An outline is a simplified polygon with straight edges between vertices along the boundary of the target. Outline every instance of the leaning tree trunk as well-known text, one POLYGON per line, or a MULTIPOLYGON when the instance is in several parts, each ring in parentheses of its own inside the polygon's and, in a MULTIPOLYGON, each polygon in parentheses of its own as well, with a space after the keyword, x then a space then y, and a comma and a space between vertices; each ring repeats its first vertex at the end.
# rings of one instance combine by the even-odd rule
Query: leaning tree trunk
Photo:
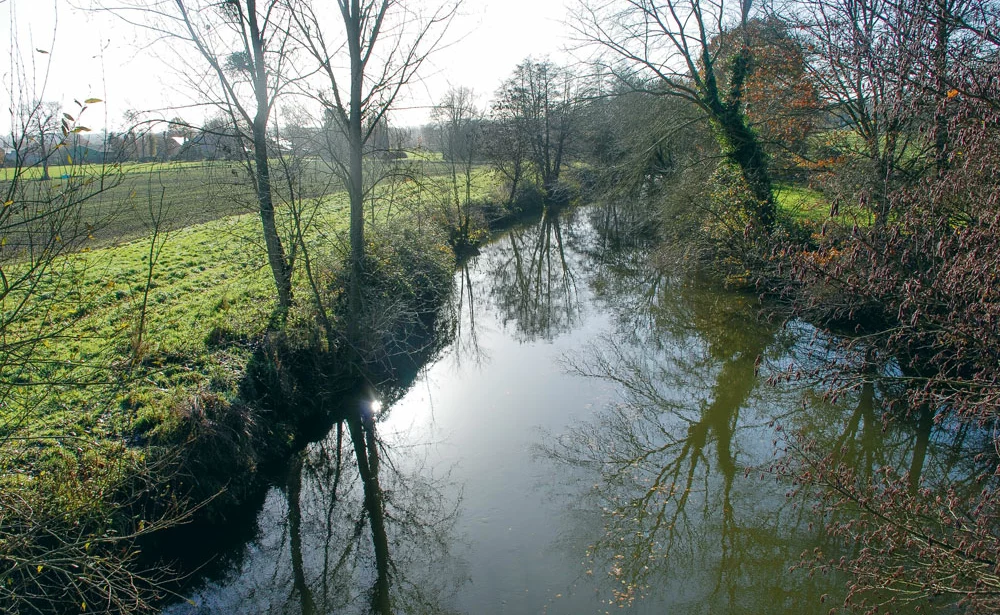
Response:
POLYGON ((770 176, 768 169, 766 154, 753 131, 747 124, 741 113, 724 112, 716 121, 727 160, 737 166, 755 201, 750 205, 753 218, 765 229, 773 228, 775 220, 775 207, 770 176))
POLYGON ((753 197, 753 203, 744 205, 749 215, 765 230, 772 229, 776 218, 775 206, 767 156, 757 136, 747 121, 742 102, 744 85, 752 69, 752 58, 750 50, 745 46, 733 57, 730 69, 729 89, 725 102, 719 92, 711 57, 706 51, 703 56, 706 67, 702 89, 704 105, 716 130, 725 158, 738 168, 753 197))

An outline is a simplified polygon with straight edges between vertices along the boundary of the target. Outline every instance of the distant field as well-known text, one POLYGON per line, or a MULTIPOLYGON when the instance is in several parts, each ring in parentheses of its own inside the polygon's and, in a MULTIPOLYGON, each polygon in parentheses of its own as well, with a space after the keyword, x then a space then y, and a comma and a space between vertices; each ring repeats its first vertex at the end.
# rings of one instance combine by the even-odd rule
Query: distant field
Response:
MULTIPOLYGON (((40 181, 41 169, 35 167, 25 170, 21 176, 25 199, 42 197, 46 192, 64 190, 69 180, 76 186, 88 184, 87 190, 96 191, 97 185, 105 188, 82 205, 81 220, 92 227, 89 245, 92 249, 133 240, 148 235, 151 229, 150 205, 157 206, 163 201, 166 229, 178 229, 234 215, 257 212, 255 192, 239 162, 203 161, 199 162, 136 163, 120 165, 50 166, 51 181, 40 181), (72 180, 61 178, 72 173, 72 180)), ((303 163, 294 188, 299 198, 316 198, 341 192, 340 183, 320 160, 308 160, 303 163)), ((415 176, 429 177, 432 181, 447 175, 439 153, 415 152, 401 163, 415 176)), ((272 161, 272 181, 276 206, 280 208, 287 200, 288 186, 279 161, 272 161)), ((10 180, 13 169, 0 169, 0 191, 10 180)), ((8 244, 17 244, 16 237, 8 237, 8 244)))
POLYGON ((415 150, 410 150, 406 151, 409 160, 436 162, 440 162, 444 160, 441 152, 439 152, 423 149, 419 149, 415 150))
POLYGON ((779 209, 783 210, 795 219, 822 223, 829 218, 830 206, 819 192, 806 187, 787 184, 777 185, 776 198, 779 209))
MULTIPOLYGON (((183 168, 194 168, 215 165, 236 164, 232 163, 209 161, 195 161, 191 162, 158 162, 114 164, 73 164, 49 165, 50 180, 58 180, 77 175, 94 176, 103 172, 110 173, 119 171, 124 174, 144 174, 155 171, 170 171, 183 168)), ((39 163, 21 169, 20 177, 25 180, 40 180, 43 174, 43 168, 39 163)), ((0 172, 0 181, 10 181, 14 176, 16 170, 11 167, 1 167, 0 172)))
MULTIPOLYGON (((118 242, 125 242, 147 235, 150 231, 149 205, 163 203, 167 228, 180 228, 235 214, 250 212, 254 194, 239 184, 241 170, 234 163, 212 163, 142 164, 115 166, 86 165, 50 168, 51 181, 22 178, 22 193, 14 199, 45 200, 46 195, 70 188, 95 195, 83 201, 79 219, 93 227, 90 247, 98 247, 118 242), (73 172, 73 179, 62 179, 62 172, 73 172)), ((28 176, 39 170, 30 168, 28 176)), ((11 170, 4 169, 9 179, 11 170)))

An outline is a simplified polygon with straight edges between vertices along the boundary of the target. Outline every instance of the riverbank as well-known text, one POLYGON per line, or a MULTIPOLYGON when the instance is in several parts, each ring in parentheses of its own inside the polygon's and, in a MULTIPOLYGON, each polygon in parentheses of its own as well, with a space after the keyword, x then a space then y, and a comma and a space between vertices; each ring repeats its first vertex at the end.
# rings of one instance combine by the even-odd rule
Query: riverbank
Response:
MULTIPOLYGON (((71 254, 60 265, 58 275, 42 280, 51 306, 5 329, 12 338, 42 327, 57 333, 38 342, 32 364, 45 373, 22 374, 25 385, 44 379, 55 384, 44 389, 14 385, 4 407, 2 439, 3 507, 0 515, 1 603, 14 613, 23 605, 55 611, 144 609, 169 590, 169 574, 143 572, 139 552, 184 524, 219 525, 256 491, 262 474, 279 466, 316 431, 313 426, 331 421, 345 393, 358 389, 358 371, 347 357, 345 302, 346 199, 336 194, 304 203, 311 221, 296 249, 307 266, 298 268, 293 309, 277 311, 254 215, 233 216, 176 229, 165 226, 152 235, 130 243, 71 254), (67 586, 75 588, 44 599, 39 596, 67 586)), ((369 335, 366 378, 387 381, 414 372, 443 336, 435 329, 435 316, 449 294, 456 258, 436 210, 434 192, 414 184, 410 197, 399 192, 366 215, 370 235, 365 303, 377 307, 363 325, 369 335)), ((477 173, 475 191, 482 199, 494 189, 487 174, 477 173)))
POLYGON ((844 599, 847 574, 789 571, 803 551, 849 556, 856 548, 826 535, 808 492, 788 498, 789 484, 745 470, 772 464, 783 426, 807 429, 827 450, 849 448, 844 464, 869 476, 883 464, 909 468, 912 439, 930 435, 923 466, 928 481, 948 474, 957 455, 940 435, 900 422, 884 430, 876 415, 881 384, 830 401, 821 382, 771 381, 789 363, 825 349, 825 336, 800 321, 786 326, 760 318, 761 303, 754 296, 723 289, 715 282, 656 270, 649 240, 632 236, 633 218, 627 208, 599 203, 537 218, 497 237, 455 272, 456 292, 445 314, 455 333, 399 401, 384 404, 371 431, 378 444, 385 544, 392 567, 385 575, 378 565, 379 547, 349 426, 340 424, 303 449, 250 508, 240 528, 227 527, 215 555, 221 566, 193 579, 167 612, 173 615, 252 612, 403 612, 416 603, 428 612, 602 612, 610 608, 639 613, 705 608, 714 613, 768 612, 821 615, 844 599), (388 611, 372 607, 371 595, 383 580, 390 598, 388 611))
MULTIPOLYGON (((695 230, 683 245, 729 285, 769 298, 771 318, 787 321, 804 320, 837 339, 836 350, 853 359, 826 365, 793 364, 775 380, 822 378, 832 399, 872 389, 872 382, 893 383, 875 396, 872 419, 887 425, 910 422, 944 428, 943 441, 976 441, 975 463, 933 483, 921 471, 928 435, 916 442, 910 467, 886 465, 881 473, 861 475, 844 463, 845 451, 822 449, 803 431, 787 431, 781 441, 793 454, 771 470, 813 497, 816 506, 828 514, 827 532, 868 547, 842 560, 805 556, 802 565, 817 572, 839 570, 851 575, 846 607, 869 609, 871 596, 889 590, 885 605, 903 596, 917 603, 961 604, 988 611, 1000 604, 1000 585, 994 572, 999 522, 996 425, 1000 414, 997 309, 998 214, 987 210, 970 215, 964 201, 952 202, 939 191, 958 182, 993 194, 995 187, 982 186, 974 168, 956 166, 947 173, 902 187, 887 197, 893 216, 879 220, 870 207, 842 207, 834 199, 820 218, 797 215, 779 192, 777 224, 768 230, 726 218, 726 207, 705 200, 707 215, 686 228, 695 230)), ((667 230, 667 251, 677 254, 676 235, 667 230)), ((802 187, 789 193, 801 201, 802 187)))

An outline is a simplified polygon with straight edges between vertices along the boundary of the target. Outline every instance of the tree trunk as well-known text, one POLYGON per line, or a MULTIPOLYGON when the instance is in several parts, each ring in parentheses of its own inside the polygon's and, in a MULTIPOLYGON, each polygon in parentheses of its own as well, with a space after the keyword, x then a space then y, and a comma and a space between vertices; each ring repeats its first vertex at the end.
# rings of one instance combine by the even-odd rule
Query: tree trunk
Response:
POLYGON ((253 129, 253 139, 258 203, 269 264, 275 281, 280 306, 285 309, 291 305, 292 292, 291 287, 291 268, 287 262, 282 244, 277 229, 271 191, 271 185, 267 152, 265 130, 263 122, 255 121, 253 129))
POLYGON ((752 130, 747 124, 741 113, 725 113, 716 121, 723 144, 725 157, 738 167, 754 198, 753 211, 750 212, 758 223, 765 229, 771 229, 775 221, 775 205, 773 199, 771 179, 768 171, 766 155, 752 130))
POLYGON ((508 202, 508 206, 513 206, 516 200, 518 186, 519 186, 521 175, 521 164, 516 163, 511 181, 511 185, 508 202))
POLYGON ((745 47, 733 58, 727 100, 723 101, 720 96, 711 58, 706 50, 702 56, 706 67, 703 85, 703 104, 716 128, 724 156, 738 168, 754 199, 748 212, 763 229, 770 230, 775 223, 775 207, 767 157, 755 133, 748 124, 742 106, 743 87, 752 67, 752 59, 749 49, 745 47))
MULTIPOLYGON (((560 178, 562 162, 568 133, 568 128, 565 124, 566 120, 564 115, 560 119, 559 133, 558 137, 553 166, 553 175, 552 180, 553 184, 557 184, 560 178)), ((564 108, 561 113, 565 114, 567 112, 564 108)))
POLYGON ((254 90, 257 106, 252 128, 257 195, 269 265, 275 281, 280 308, 287 308, 291 305, 292 295, 291 281, 292 265, 286 257, 276 224, 272 195, 267 145, 267 124, 270 112, 270 105, 268 100, 266 64, 264 54, 264 45, 257 20, 256 0, 248 0, 247 8, 252 51, 254 55, 254 90))
POLYGON ((364 269, 363 167, 362 110, 363 67, 361 56, 361 35, 360 8, 358 0, 352 0, 350 18, 346 20, 351 67, 350 111, 348 120, 349 156, 350 238, 350 258, 351 270, 349 294, 349 309, 348 336, 350 342, 360 354, 361 343, 362 288, 364 269))

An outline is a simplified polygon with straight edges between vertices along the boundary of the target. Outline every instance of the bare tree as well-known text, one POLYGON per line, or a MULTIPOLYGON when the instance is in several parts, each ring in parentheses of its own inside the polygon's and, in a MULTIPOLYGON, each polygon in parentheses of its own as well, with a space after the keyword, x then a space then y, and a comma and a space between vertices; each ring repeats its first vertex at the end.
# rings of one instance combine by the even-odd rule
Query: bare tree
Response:
MULTIPOLYGON (((52 135, 52 123, 59 106, 53 103, 40 103, 44 93, 44 78, 38 79, 26 64, 14 39, 10 56, 11 66, 4 85, 8 94, 11 132, 3 141, 13 160, 0 179, 0 450, 29 420, 49 391, 33 382, 43 362, 41 347, 64 338, 72 321, 53 322, 49 316, 58 306, 73 303, 72 296, 79 296, 78 277, 81 267, 73 255, 83 247, 103 218, 99 207, 93 206, 106 192, 122 181, 121 170, 113 166, 85 165, 73 160, 66 181, 52 183, 31 181, 47 174, 47 159, 57 151, 66 148, 72 136, 88 129, 76 122, 90 106, 102 102, 94 97, 78 104, 74 115, 66 114, 54 120, 58 127, 52 135), (42 142, 47 144, 43 154, 38 144, 42 142)), ((35 50, 36 54, 49 55, 46 51, 35 50)))
POLYGON ((573 77, 569 71, 548 61, 539 62, 527 59, 516 67, 513 73, 501 86, 494 104, 493 113, 495 121, 508 124, 512 130, 520 132, 533 166, 536 181, 545 192, 547 197, 551 197, 556 190, 568 143, 573 130, 573 77))
POLYGON ((51 101, 37 101, 25 110, 28 116, 24 118, 23 127, 26 131, 25 135, 32 144, 30 151, 36 156, 42 170, 41 180, 50 180, 49 165, 49 158, 53 153, 53 149, 61 140, 60 128, 64 125, 62 122, 69 121, 61 115, 59 102, 51 101))
POLYGON ((528 152, 529 146, 525 132, 520 130, 513 122, 491 121, 486 126, 484 146, 484 150, 494 169, 502 179, 506 186, 508 194, 508 206, 514 205, 524 179, 529 162, 528 152))
POLYGON ((728 32, 745 31, 752 9, 752 0, 619 0, 612 2, 581 0, 578 15, 573 25, 583 44, 596 50, 593 60, 600 70, 631 89, 686 99, 694 104, 709 121, 720 144, 724 158, 736 168, 753 197, 741 205, 754 222, 769 229, 775 221, 775 207, 767 156, 745 113, 744 97, 746 81, 753 68, 753 55, 748 41, 742 36, 719 36, 728 32))
POLYGON ((286 0, 126 0, 102 0, 101 9, 112 12, 129 23, 148 29, 166 40, 185 42, 208 66, 209 72, 218 83, 216 88, 207 87, 201 79, 195 82, 196 91, 222 110, 249 146, 241 153, 254 185, 268 261, 275 283, 279 305, 286 308, 291 304, 294 258, 286 253, 276 222, 268 144, 268 129, 275 103, 290 81, 288 68, 293 56, 288 34, 290 14, 286 0))
POLYGON ((449 90, 435 107, 432 116, 436 123, 443 156, 447 164, 450 177, 450 188, 447 198, 449 223, 453 246, 457 248, 472 241, 472 219, 471 212, 473 167, 482 145, 482 112, 477 108, 473 91, 464 87, 457 87, 449 90))
POLYGON ((350 198, 350 240, 349 341, 355 345, 360 344, 359 317, 363 311, 361 285, 364 273, 364 204, 367 192, 374 186, 365 187, 365 150, 386 124, 388 114, 403 89, 414 77, 428 55, 440 42, 457 9, 457 3, 442 4, 423 15, 402 0, 338 0, 330 10, 320 3, 303 0, 295 3, 292 16, 298 41, 315 62, 324 82, 316 97, 347 142, 346 156, 334 159, 334 168, 342 178, 350 198))

